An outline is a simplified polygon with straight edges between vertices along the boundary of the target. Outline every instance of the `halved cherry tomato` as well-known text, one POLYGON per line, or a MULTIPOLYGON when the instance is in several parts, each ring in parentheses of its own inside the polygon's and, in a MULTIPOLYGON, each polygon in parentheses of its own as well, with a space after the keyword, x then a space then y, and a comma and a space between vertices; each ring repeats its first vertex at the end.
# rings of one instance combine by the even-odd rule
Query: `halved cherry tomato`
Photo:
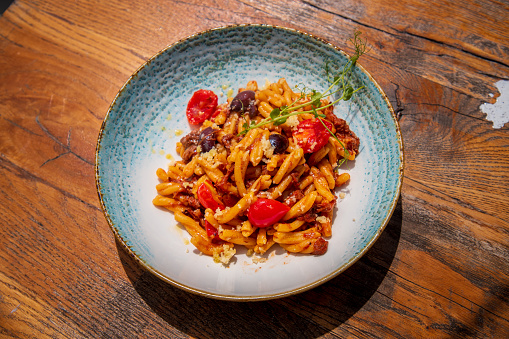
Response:
POLYGON ((216 109, 214 111, 210 118, 215 118, 217 116, 223 111, 224 107, 222 108, 219 104, 216 109))
POLYGON ((327 120, 323 119, 314 118, 301 121, 297 126, 293 128, 292 133, 298 145, 303 149, 304 153, 311 153, 315 152, 319 150, 327 144, 330 134, 328 130, 323 126, 322 121, 331 131, 333 127, 332 123, 327 120))
POLYGON ((189 123, 195 125, 203 123, 206 120, 214 113, 218 105, 218 99, 217 95, 213 92, 209 90, 200 89, 194 93, 188 103, 186 113, 187 118, 189 123))
POLYGON ((250 207, 248 213, 248 218, 251 223, 252 224, 257 227, 264 228, 272 225, 279 221, 290 209, 288 206, 278 201, 271 199, 260 198, 254 203, 250 207))
POLYGON ((197 190, 197 195, 198 199, 203 207, 206 208, 211 208, 215 213, 217 209, 223 210, 225 207, 223 204, 215 200, 213 195, 212 190, 207 182, 201 183, 197 190))

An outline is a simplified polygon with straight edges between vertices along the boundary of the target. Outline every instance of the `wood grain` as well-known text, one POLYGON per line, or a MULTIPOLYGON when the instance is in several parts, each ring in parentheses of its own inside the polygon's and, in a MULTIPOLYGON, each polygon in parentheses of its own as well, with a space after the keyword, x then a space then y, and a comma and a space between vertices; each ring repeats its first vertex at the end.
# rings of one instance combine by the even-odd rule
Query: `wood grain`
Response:
POLYGON ((504 1, 470 0, 461 2, 410 0, 391 2, 377 0, 339 1, 117 1, 16 1, 0 18, 0 290, 0 336, 8 338, 270 338, 457 338, 509 338, 509 125, 495 130, 478 107, 484 102, 494 102, 499 94, 494 84, 499 80, 509 80, 509 4, 504 1), (94 182, 95 145, 101 123, 119 88, 145 60, 172 43, 205 29, 240 23, 263 23, 295 28, 323 38, 351 53, 348 39, 354 30, 361 30, 372 48, 360 62, 382 86, 398 114, 405 146, 405 171, 403 190, 395 212, 383 234, 367 254, 340 276, 310 291, 284 299, 251 303, 234 303, 198 297, 168 285, 144 270, 116 243, 100 209, 94 182))

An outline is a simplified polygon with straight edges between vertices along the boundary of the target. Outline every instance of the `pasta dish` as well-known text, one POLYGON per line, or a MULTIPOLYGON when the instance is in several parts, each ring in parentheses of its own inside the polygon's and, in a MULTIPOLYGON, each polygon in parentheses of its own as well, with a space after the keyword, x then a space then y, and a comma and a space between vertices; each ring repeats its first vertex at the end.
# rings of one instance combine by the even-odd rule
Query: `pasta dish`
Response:
POLYGON ((292 89, 282 77, 278 81, 259 88, 257 82, 251 81, 223 104, 218 104, 218 97, 211 91, 202 89, 194 93, 187 106, 186 115, 194 129, 177 143, 176 150, 182 159, 156 171, 159 182, 153 204, 172 211, 176 221, 183 225, 189 234, 191 243, 201 252, 226 265, 236 253, 236 246, 246 246, 249 254, 256 253, 262 255, 274 246, 280 246, 288 252, 321 255, 327 251, 328 240, 332 235, 332 222, 338 197, 334 190, 351 180, 348 172, 340 173, 339 167, 346 160, 354 160, 359 151, 359 140, 345 121, 334 114, 334 106, 329 98, 321 97, 317 99, 311 94, 292 89))

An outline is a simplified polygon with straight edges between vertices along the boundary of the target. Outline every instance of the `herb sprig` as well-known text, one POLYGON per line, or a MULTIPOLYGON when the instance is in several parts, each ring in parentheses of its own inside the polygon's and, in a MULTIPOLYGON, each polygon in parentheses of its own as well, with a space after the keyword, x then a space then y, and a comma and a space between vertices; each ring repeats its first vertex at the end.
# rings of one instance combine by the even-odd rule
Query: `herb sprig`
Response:
POLYGON ((314 89, 309 89, 304 86, 300 88, 296 86, 299 91, 300 89, 301 96, 290 105, 278 108, 274 108, 271 112, 269 117, 264 119, 257 123, 253 120, 249 125, 246 121, 243 126, 243 129, 240 134, 245 134, 251 130, 257 128, 270 124, 277 126, 285 123, 289 117, 301 114, 312 114, 321 121, 323 125, 329 132, 344 148, 346 157, 339 162, 337 168, 350 156, 347 149, 337 137, 325 124, 321 119, 326 117, 321 111, 329 107, 334 105, 342 100, 346 101, 350 100, 353 95, 365 87, 363 86, 355 88, 351 83, 351 73, 359 57, 368 52, 366 41, 360 38, 361 32, 356 30, 353 37, 350 40, 354 46, 355 52, 341 69, 334 75, 328 62, 324 66, 325 73, 330 86, 322 93, 314 89), (322 105, 321 99, 328 97, 334 97, 334 95, 339 95, 336 99, 326 105, 322 105), (299 110, 309 106, 311 106, 311 110, 299 110), (307 102, 301 102, 302 99, 307 99, 307 102))

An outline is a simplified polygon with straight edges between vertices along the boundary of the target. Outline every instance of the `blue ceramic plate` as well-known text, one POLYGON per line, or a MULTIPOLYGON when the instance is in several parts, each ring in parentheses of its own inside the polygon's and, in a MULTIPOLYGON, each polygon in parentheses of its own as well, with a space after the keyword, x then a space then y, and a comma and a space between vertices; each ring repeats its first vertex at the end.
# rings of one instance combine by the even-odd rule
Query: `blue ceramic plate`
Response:
POLYGON ((165 168, 171 161, 180 159, 175 150, 176 142, 191 129, 186 120, 185 109, 189 99, 197 89, 210 89, 217 93, 221 101, 252 79, 261 85, 284 77, 290 85, 303 84, 322 91, 328 87, 323 68, 326 62, 342 66, 347 60, 346 55, 334 46, 316 37, 291 29, 262 25, 242 25, 219 28, 200 33, 178 42, 161 51, 138 69, 119 92, 108 111, 99 135, 96 153, 96 185, 105 217, 121 244, 138 259, 141 264, 154 274, 167 282, 190 292, 214 298, 232 300, 258 300, 282 297, 308 290, 338 275, 360 258, 376 240, 388 222, 396 205, 401 189, 403 162, 402 140, 398 124, 387 97, 368 73, 359 66, 354 70, 354 81, 367 87, 336 108, 335 113, 348 122, 361 141, 360 153, 355 161, 350 162, 341 169, 351 174, 351 181, 336 194, 344 193, 344 198, 339 200, 327 253, 321 256, 291 255, 279 249, 268 252, 266 262, 256 264, 242 251, 228 268, 199 253, 189 242, 189 235, 175 221, 172 213, 153 207, 152 200, 156 194, 155 186, 158 182, 155 172, 158 167, 165 168))

